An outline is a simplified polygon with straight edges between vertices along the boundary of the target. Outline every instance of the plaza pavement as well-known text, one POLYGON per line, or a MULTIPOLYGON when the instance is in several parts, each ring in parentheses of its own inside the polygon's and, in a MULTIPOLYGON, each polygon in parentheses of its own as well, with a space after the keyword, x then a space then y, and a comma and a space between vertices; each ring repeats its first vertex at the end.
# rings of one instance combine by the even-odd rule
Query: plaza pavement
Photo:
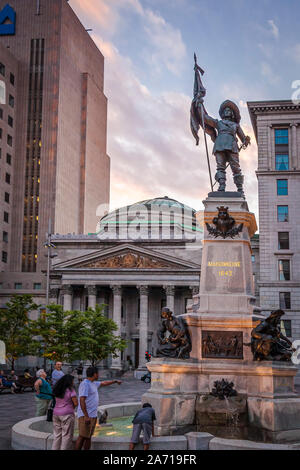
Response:
MULTIPOLYGON (((0 450, 4 450, 11 449, 10 445, 11 439, 11 429, 13 425, 19 421, 35 416, 35 411, 36 407, 34 398, 35 393, 28 390, 21 394, 12 394, 9 392, 5 391, 0 394, 0 450)), ((140 401, 143 394, 150 388, 150 384, 146 384, 142 381, 131 377, 121 377, 122 383, 120 386, 116 384, 101 388, 99 392, 100 404, 118 403, 140 401)))

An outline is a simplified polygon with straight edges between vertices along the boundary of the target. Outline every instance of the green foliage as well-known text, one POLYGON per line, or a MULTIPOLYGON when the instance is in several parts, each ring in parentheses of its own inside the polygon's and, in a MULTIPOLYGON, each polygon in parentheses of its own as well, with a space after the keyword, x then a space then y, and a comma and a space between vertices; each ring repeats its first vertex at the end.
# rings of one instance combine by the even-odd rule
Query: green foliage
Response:
POLYGON ((17 358, 36 353, 37 342, 33 339, 31 327, 32 321, 29 317, 29 313, 34 310, 38 309, 38 305, 34 303, 32 297, 29 295, 14 295, 6 304, 6 308, 0 309, 0 338, 5 342, 7 359, 12 369, 14 368, 14 363, 17 358))
POLYGON ((114 333, 117 329, 117 326, 113 320, 106 317, 103 312, 103 306, 96 305, 95 309, 90 308, 84 313, 85 317, 85 328, 84 335, 81 339, 82 354, 82 358, 90 361, 93 366, 109 356, 117 357, 119 352, 124 350, 128 343, 119 336, 115 336, 114 333))
POLYGON ((113 335, 117 328, 115 323, 104 315, 102 306, 97 305, 95 309, 90 308, 84 312, 75 310, 69 311, 64 311, 62 306, 53 304, 48 307, 48 311, 33 324, 33 330, 34 334, 40 337, 42 346, 38 354, 54 361, 58 360, 69 363, 76 360, 89 360, 93 366, 112 354, 116 358, 118 351, 124 350, 127 344, 121 337, 113 335))

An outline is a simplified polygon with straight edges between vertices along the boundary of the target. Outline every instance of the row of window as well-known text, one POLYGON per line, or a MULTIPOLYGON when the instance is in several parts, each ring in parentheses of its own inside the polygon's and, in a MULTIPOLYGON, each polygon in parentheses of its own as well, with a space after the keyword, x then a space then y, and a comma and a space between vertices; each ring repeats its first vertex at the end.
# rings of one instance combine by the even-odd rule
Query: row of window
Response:
MULTIPOLYGON (((42 284, 40 283, 33 283, 33 289, 36 290, 40 290, 42 288, 42 284)), ((19 290, 23 288, 22 283, 17 282, 14 284, 14 288, 17 290, 19 290)), ((0 283, 0 289, 4 288, 3 287, 3 283, 0 283)))
MULTIPOLYGON (((7 146, 8 144, 11 148, 13 145, 13 137, 11 135, 7 134, 7 146)), ((0 127, 0 139, 2 139, 3 131, 2 127, 1 129, 0 127)))
MULTIPOLYGON (((8 117, 7 121, 9 126, 13 128, 13 119, 9 114, 8 117)), ((3 120, 3 110, 4 109, 0 108, 0 119, 3 120)))
MULTIPOLYGON (((12 161, 12 157, 11 155, 7 153, 6 156, 6 163, 10 165, 11 165, 12 161)), ((0 160, 2 157, 2 150, 0 146, 0 160)))
MULTIPOLYGON (((6 69, 4 64, 0 62, 0 73, 4 78, 6 74, 6 69)), ((10 73, 10 81, 11 85, 13 85, 14 87, 15 82, 15 78, 14 74, 10 73)))

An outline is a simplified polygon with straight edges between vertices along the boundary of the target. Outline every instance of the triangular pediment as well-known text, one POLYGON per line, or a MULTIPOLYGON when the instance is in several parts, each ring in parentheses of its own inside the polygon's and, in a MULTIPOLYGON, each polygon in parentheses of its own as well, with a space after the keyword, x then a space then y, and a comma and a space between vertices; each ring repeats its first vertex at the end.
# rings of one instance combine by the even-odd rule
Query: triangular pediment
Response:
POLYGON ((189 261, 185 261, 165 254, 158 253, 152 250, 138 247, 133 247, 127 244, 125 245, 111 248, 95 252, 57 264, 53 266, 53 270, 62 269, 135 269, 139 270, 148 269, 198 269, 201 267, 196 264, 189 261))

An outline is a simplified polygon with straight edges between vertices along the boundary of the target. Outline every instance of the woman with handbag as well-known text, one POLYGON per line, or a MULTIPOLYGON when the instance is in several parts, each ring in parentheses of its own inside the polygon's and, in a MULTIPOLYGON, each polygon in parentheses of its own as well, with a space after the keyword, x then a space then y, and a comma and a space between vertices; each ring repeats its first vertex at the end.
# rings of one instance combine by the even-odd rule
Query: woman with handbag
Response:
POLYGON ((53 394, 55 398, 55 405, 53 411, 53 441, 52 450, 72 450, 73 446, 72 444, 74 431, 75 415, 75 409, 78 405, 78 402, 74 385, 74 378, 71 374, 66 374, 58 380, 53 389, 53 394))

